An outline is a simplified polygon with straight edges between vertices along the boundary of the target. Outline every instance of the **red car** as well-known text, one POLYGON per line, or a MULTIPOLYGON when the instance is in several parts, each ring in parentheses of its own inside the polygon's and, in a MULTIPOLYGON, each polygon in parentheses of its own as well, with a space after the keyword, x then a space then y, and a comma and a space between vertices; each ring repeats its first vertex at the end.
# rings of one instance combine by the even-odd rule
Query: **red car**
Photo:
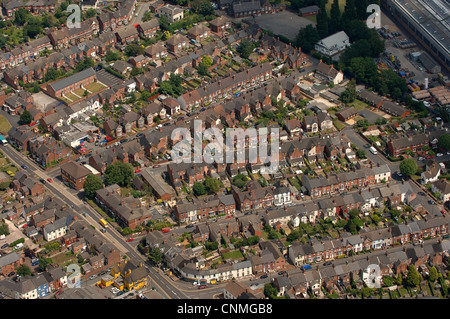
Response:
POLYGON ((133 241, 134 240, 131 236, 130 238, 127 238, 126 241, 129 242, 133 241))
POLYGON ((202 285, 198 286, 198 289, 203 289, 207 288, 207 285, 202 285))
POLYGON ((53 182, 52 178, 48 178, 47 180, 51 183, 52 182, 53 182))
POLYGON ((137 169, 136 168, 135 173, 139 173, 143 170, 140 169, 137 169))

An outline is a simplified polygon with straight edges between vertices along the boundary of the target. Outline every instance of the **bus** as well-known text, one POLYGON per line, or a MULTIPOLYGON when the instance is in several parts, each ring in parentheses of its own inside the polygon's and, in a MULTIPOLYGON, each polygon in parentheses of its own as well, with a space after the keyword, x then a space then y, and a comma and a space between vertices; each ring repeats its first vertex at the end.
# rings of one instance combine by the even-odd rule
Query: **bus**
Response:
POLYGON ((102 219, 100 219, 100 223, 104 228, 108 228, 108 222, 107 224, 106 220, 102 219))
POLYGON ((3 145, 7 145, 8 143, 6 139, 1 135, 0 136, 0 141, 3 145))

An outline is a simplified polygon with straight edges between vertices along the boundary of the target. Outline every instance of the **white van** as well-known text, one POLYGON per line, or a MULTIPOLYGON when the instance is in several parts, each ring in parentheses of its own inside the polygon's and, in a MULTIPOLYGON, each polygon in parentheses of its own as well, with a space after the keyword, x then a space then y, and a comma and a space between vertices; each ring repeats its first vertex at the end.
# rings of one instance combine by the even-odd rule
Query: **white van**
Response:
POLYGON ((376 155, 377 154, 377 150, 372 146, 371 145, 370 149, 369 149, 372 154, 376 155))

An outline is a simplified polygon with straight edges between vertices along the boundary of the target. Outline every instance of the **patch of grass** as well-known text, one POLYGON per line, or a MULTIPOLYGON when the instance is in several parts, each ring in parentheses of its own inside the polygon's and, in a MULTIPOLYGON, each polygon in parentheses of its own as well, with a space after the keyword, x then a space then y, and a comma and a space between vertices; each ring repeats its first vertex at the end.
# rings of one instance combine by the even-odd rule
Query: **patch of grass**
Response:
POLYGON ((97 92, 105 88, 105 86, 101 83, 97 82, 96 82, 89 84, 84 87, 89 91, 93 93, 97 92))
POLYGON ((341 131, 342 130, 347 127, 346 126, 346 125, 339 120, 340 119, 335 118, 333 121, 333 123, 337 130, 341 131))
POLYGON ((231 259, 237 259, 244 258, 240 250, 235 250, 233 251, 232 251, 225 253, 222 254, 224 260, 231 259))
POLYGON ((7 133, 12 127, 12 126, 6 118, 2 115, 0 115, 0 133, 3 134, 7 134, 7 133))

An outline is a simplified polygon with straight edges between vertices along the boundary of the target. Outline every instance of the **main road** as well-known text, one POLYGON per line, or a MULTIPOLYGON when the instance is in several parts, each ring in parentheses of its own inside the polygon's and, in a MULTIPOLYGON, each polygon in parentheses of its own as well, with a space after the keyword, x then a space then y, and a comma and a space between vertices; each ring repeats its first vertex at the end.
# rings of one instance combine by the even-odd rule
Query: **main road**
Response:
MULTIPOLYGON (((130 259, 143 262, 148 270, 151 281, 150 286, 155 287, 160 294, 165 298, 171 299, 210 298, 222 292, 223 285, 217 285, 201 290, 199 290, 190 283, 182 281, 176 282, 171 279, 160 269, 155 267, 128 242, 126 242, 121 234, 113 228, 109 227, 105 233, 99 232, 98 234, 113 244, 119 250, 130 259)), ((79 218, 83 219, 88 223, 92 225, 96 225, 99 230, 99 220, 103 217, 89 205, 73 194, 59 181, 45 183, 45 187, 74 209, 79 218)), ((1 145, 0 148, 4 155, 11 159, 18 167, 25 165, 27 172, 36 178, 46 180, 50 177, 35 163, 23 154, 18 152, 11 145, 1 145)))

